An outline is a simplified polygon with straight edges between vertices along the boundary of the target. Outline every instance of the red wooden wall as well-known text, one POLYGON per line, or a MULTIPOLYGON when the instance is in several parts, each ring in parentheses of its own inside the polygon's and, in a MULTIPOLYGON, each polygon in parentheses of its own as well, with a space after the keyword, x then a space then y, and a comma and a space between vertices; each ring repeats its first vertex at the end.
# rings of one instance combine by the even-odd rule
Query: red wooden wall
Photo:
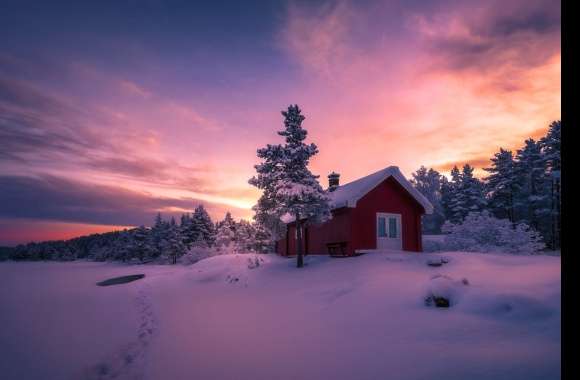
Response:
POLYGON ((308 227, 308 253, 319 254, 327 254, 328 250, 326 244, 331 243, 347 242, 347 251, 350 255, 355 253, 350 243, 352 234, 352 213, 354 209, 347 207, 333 210, 333 218, 328 222, 318 225, 312 225, 308 227))
POLYGON ((353 213, 352 220, 353 229, 352 234, 353 245, 355 249, 376 249, 376 213, 381 212, 401 214, 402 222, 403 246, 403 250, 410 251, 422 251, 422 246, 421 241, 422 237, 421 232, 421 216, 424 212, 423 207, 393 178, 389 177, 359 200, 353 213))
MULTIPOLYGON (((333 218, 327 222, 317 225, 310 225, 305 229, 304 252, 308 254, 324 254, 328 253, 326 244, 333 242, 350 242, 352 229, 351 222, 352 209, 346 207, 338 209, 332 211, 333 218)), ((277 242, 276 252, 282 255, 286 255, 288 251, 292 255, 296 254, 296 249, 295 228, 294 224, 289 224, 286 237, 277 242)), ((349 243, 347 247, 348 253, 353 255, 354 251, 349 243)))

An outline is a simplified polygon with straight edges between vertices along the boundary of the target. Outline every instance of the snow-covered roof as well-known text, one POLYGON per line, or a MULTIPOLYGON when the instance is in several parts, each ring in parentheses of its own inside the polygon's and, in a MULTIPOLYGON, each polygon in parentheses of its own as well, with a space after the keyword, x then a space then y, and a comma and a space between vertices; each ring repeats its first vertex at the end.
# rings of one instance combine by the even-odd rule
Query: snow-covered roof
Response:
POLYGON ((428 215, 433 212, 433 205, 417 190, 413 186, 403 175, 397 166, 390 166, 386 168, 346 184, 338 186, 335 190, 329 193, 331 200, 331 205, 333 209, 343 207, 350 207, 354 208, 359 200, 369 192, 389 177, 393 177, 398 183, 402 185, 417 202, 422 205, 428 215))

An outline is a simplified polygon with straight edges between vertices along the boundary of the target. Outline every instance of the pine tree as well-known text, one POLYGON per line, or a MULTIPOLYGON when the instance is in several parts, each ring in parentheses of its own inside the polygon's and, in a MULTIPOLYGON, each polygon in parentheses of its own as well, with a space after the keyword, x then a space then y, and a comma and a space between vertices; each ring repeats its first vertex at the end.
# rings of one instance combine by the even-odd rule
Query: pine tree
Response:
POLYGON ((235 233, 235 241, 238 252, 249 252, 252 248, 252 240, 253 242, 255 232, 252 224, 248 221, 242 219, 237 223, 235 233))
POLYGON ((297 233, 297 267, 303 267, 303 230, 305 222, 320 222, 330 217, 329 198, 318 182, 318 176, 313 175, 308 168, 309 159, 319 152, 315 144, 306 145, 304 141, 308 132, 300 126, 305 118, 297 105, 290 105, 287 110, 282 112, 285 128, 277 133, 285 138, 285 145, 270 145, 257 151, 259 157, 264 161, 255 166, 258 175, 250 179, 249 183, 264 191, 255 209, 260 218, 266 219, 270 217, 279 218, 288 213, 293 217, 297 233))
POLYGON ((259 253, 268 253, 273 251, 274 249, 272 236, 269 230, 264 226, 259 223, 253 223, 254 230, 253 239, 251 243, 252 251, 259 253))
POLYGON ((227 227, 235 231, 235 227, 236 223, 232 216, 231 215, 231 214, 228 210, 225 215, 223 220, 220 221, 216 223, 216 227, 218 228, 224 225, 229 226, 227 227))
POLYGON ((154 250, 152 246, 151 241, 150 231, 143 226, 141 226, 132 231, 132 237, 129 249, 131 257, 137 258, 142 262, 146 261, 154 256, 154 250))
POLYGON ((438 172, 431 168, 428 170, 422 165, 415 173, 411 173, 413 178, 410 181, 416 189, 428 199, 434 207, 434 212, 430 215, 424 215, 422 218, 423 231, 427 233, 440 233, 442 224, 445 222, 445 216, 442 204, 442 181, 444 177, 438 172))
POLYGON ((461 221, 461 214, 457 211, 458 195, 459 188, 461 184, 461 174, 457 166, 454 166, 450 173, 451 177, 450 181, 443 177, 441 185, 441 203, 446 220, 448 220, 455 223, 461 221))
POLYGON ((130 248, 131 248, 132 244, 132 236, 125 230, 120 234, 118 239, 114 242, 114 246, 112 250, 112 260, 120 260, 124 262, 130 260, 132 252, 130 248))
POLYGON ((462 220, 471 212, 478 212, 483 210, 486 206, 486 202, 484 194, 484 186, 482 182, 473 175, 474 168, 467 164, 463 166, 461 177, 461 182, 458 193, 458 202, 457 209, 460 210, 461 220, 462 220))
POLYGON ((486 191, 488 195, 488 208, 497 218, 507 218, 510 222, 514 223, 516 219, 515 216, 515 205, 516 189, 513 153, 500 147, 500 151, 491 158, 492 165, 488 168, 483 169, 491 174, 485 178, 486 182, 486 191))
POLYGON ((180 230, 176 223, 173 217, 169 224, 161 241, 162 255, 170 260, 172 264, 176 264, 179 257, 180 257, 185 253, 187 249, 183 241, 180 230))
POLYGON ((517 191, 515 205, 518 212, 519 219, 525 220, 530 226, 536 230, 542 231, 543 236, 547 236, 549 232, 543 227, 549 225, 550 221, 549 196, 548 192, 549 180, 546 174, 546 163, 542 154, 540 144, 532 139, 527 139, 523 148, 517 151, 515 163, 515 172, 514 181, 517 187, 517 191))
POLYGON ((547 168, 547 173, 550 179, 550 196, 551 234, 550 245, 552 249, 556 249, 560 247, 561 203, 561 120, 551 122, 547 135, 539 141, 547 168))
POLYGON ((191 215, 188 213, 181 215, 180 226, 180 230, 184 243, 188 249, 191 248, 197 234, 193 225, 191 215))
POLYGON ((224 250, 229 252, 233 250, 234 248, 236 236, 236 224, 228 211, 223 221, 217 223, 215 242, 216 247, 221 250, 224 250))
POLYGON ((215 239, 215 227, 209 215, 202 204, 195 208, 191 221, 191 230, 193 231, 194 235, 191 237, 194 245, 204 247, 209 247, 213 246, 215 239))
POLYGON ((157 213, 155 220, 154 225, 151 230, 151 242, 153 250, 153 254, 152 257, 158 257, 163 254, 164 242, 167 238, 169 228, 170 224, 163 220, 161 213, 157 213))
POLYGON ((264 148, 258 149, 257 154, 263 161, 259 164, 254 166, 259 176, 250 179, 249 183, 264 191, 252 209, 255 213, 253 218, 256 222, 267 228, 274 239, 278 239, 285 235, 286 231, 286 225, 275 212, 277 205, 277 201, 275 198, 276 193, 275 188, 279 177, 285 164, 286 154, 282 145, 274 145, 269 144, 264 148))
POLYGON ((469 212, 475 212, 483 210, 486 204, 484 194, 483 183, 473 176, 473 169, 469 164, 465 164, 461 172, 456 166, 452 169, 451 174, 452 179, 451 182, 442 182, 442 203, 447 219, 454 223, 460 222, 466 217, 469 212))

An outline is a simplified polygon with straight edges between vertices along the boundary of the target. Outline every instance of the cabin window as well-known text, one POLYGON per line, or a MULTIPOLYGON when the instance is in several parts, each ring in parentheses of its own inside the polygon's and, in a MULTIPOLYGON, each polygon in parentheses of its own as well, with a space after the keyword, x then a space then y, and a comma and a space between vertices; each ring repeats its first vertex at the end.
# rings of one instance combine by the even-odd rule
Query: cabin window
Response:
POLYGON ((397 219, 394 217, 389 217, 389 237, 393 238, 397 238, 398 237, 397 224, 397 219))
POLYGON ((398 220, 396 216, 379 216, 377 220, 377 237, 390 238, 396 239, 399 238, 399 225, 398 220))
POLYGON ((386 218, 382 217, 379 217, 378 220, 378 236, 381 237, 387 237, 386 224, 386 218))

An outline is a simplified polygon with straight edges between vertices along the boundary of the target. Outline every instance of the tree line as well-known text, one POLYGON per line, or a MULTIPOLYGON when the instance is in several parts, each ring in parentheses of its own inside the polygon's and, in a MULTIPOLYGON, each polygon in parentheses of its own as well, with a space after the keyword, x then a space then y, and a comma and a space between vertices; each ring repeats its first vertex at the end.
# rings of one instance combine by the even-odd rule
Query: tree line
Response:
MULTIPOLYGON (((159 213, 152 227, 141 226, 134 229, 80 237, 71 240, 31 243, 10 249, 7 257, 18 260, 70 260, 85 258, 100 261, 113 260, 146 262, 155 260, 176 263, 179 258, 193 249, 209 249, 216 253, 247 252, 269 252, 273 250, 273 242, 283 235, 287 226, 283 221, 295 221, 297 233, 297 267, 303 267, 302 238, 306 224, 323 222, 331 217, 328 193, 321 186, 317 178, 308 168, 310 159, 318 153, 317 145, 304 143, 308 133, 302 126, 304 118, 298 105, 292 105, 282 112, 285 127, 277 133, 284 138, 284 144, 270 144, 256 151, 261 162, 255 166, 257 174, 248 181, 263 192, 254 208, 254 222, 241 220, 236 223, 228 212, 223 220, 214 223, 202 204, 196 207, 193 213, 182 215, 179 223, 173 218, 165 221, 159 213)), ((490 166, 483 169, 489 174, 481 180, 473 175, 474 168, 468 164, 459 169, 456 165, 451 171, 450 179, 431 168, 422 167, 412 174, 411 183, 434 204, 434 213, 423 217, 423 233, 440 233, 445 221, 460 225, 470 213, 485 211, 500 219, 507 219, 516 230, 518 224, 524 223, 540 233, 547 246, 556 250, 560 244, 561 194, 560 187, 561 161, 560 157, 561 121, 553 121, 545 137, 537 141, 530 138, 515 153, 501 148, 490 160, 490 166)))
POLYGON ((297 221, 297 237, 298 243, 297 266, 303 267, 302 240, 306 223, 318 223, 330 218, 330 199, 318 180, 319 176, 312 174, 308 168, 310 158, 319 152, 315 144, 306 144, 307 131, 300 125, 305 118, 297 105, 290 105, 287 110, 280 112, 284 118, 284 128, 277 133, 285 139, 285 144, 268 145, 264 148, 258 149, 257 153, 262 162, 255 166, 257 175, 248 180, 250 184, 262 190, 262 194, 254 208, 254 223, 243 221, 235 222, 228 212, 221 222, 214 224, 202 205, 198 206, 192 214, 182 215, 179 225, 173 218, 165 222, 159 213, 152 228, 140 227, 125 231, 91 235, 66 241, 33 243, 16 247, 9 258, 18 259, 44 260, 49 259, 70 260, 85 258, 102 261, 109 260, 134 260, 145 262, 158 259, 174 263, 191 248, 215 249, 217 253, 248 251, 265 253, 273 250, 274 242, 285 232, 286 226, 282 219, 289 217, 297 221))
POLYGON ((488 175, 481 179, 474 176, 472 166, 465 164, 461 169, 456 166, 451 170, 450 179, 442 175, 437 171, 423 166, 413 173, 411 183, 434 204, 434 213, 423 217, 423 233, 440 233, 444 222, 459 223, 463 222, 469 213, 486 211, 498 218, 509 220, 514 226, 518 223, 525 223, 540 233, 547 246, 552 249, 560 248, 561 233, 561 120, 551 122, 546 135, 537 141, 531 138, 527 139, 521 147, 514 152, 501 148, 490 159, 489 167, 482 168, 488 175))
POLYGON ((84 236, 68 240, 50 241, 25 244, 9 249, 5 257, 15 260, 59 260, 64 261, 80 259, 88 259, 98 261, 107 261, 166 262, 175 264, 180 257, 193 250, 210 250, 212 254, 246 252, 267 253, 273 249, 269 232, 261 225, 244 220, 235 221, 228 211, 223 220, 214 223, 203 205, 198 205, 192 213, 183 214, 179 222, 173 217, 166 221, 159 212, 151 227, 140 226, 136 228, 84 236))

